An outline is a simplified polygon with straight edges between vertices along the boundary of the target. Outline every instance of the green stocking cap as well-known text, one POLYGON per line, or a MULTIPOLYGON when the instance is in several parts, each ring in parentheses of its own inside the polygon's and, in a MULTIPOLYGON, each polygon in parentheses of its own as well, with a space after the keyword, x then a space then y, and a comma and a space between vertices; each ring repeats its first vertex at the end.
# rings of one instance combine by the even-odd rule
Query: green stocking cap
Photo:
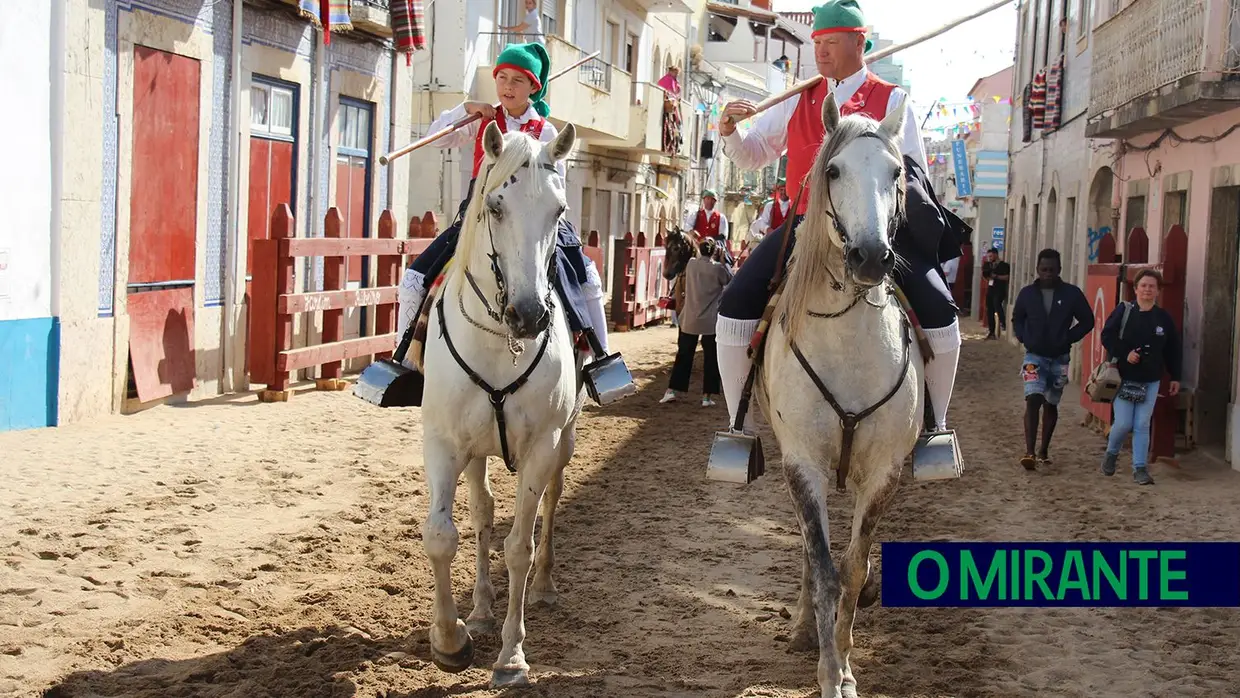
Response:
POLYGON ((546 49, 540 44, 535 42, 523 44, 510 44, 498 55, 493 72, 493 76, 505 68, 517 70, 525 74, 534 83, 535 91, 531 96, 533 107, 540 116, 547 117, 551 111, 545 101, 550 65, 550 59, 546 49))
MULTIPOLYGON (((812 37, 829 33, 846 32, 865 34, 867 30, 864 16, 857 0, 830 0, 824 4, 812 9, 814 19, 812 37)), ((865 49, 866 54, 872 49, 873 42, 867 38, 865 49)))

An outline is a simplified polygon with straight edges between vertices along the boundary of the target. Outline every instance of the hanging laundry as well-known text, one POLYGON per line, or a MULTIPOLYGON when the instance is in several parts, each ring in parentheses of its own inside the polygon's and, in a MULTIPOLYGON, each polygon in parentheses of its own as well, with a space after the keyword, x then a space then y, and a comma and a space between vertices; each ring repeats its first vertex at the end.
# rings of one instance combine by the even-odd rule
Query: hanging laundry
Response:
POLYGON ((354 28, 351 23, 351 8, 352 0, 300 0, 299 4, 300 14, 323 32, 325 45, 329 45, 331 33, 350 31, 354 28))
POLYGON ((1032 84, 1032 92, 1030 102, 1032 113, 1032 128, 1035 130, 1041 130, 1045 127, 1046 84, 1047 70, 1044 68, 1035 74, 1032 84))
POLYGON ((424 20, 423 0, 390 0, 390 17, 397 50, 406 55, 407 65, 411 65, 412 55, 416 51, 424 49, 426 44, 422 28, 424 20))
POLYGON ((1061 120, 1063 96, 1064 55, 1062 55, 1048 68, 1047 81, 1046 114, 1044 128, 1048 130, 1055 130, 1059 128, 1061 120))
POLYGON ((1032 84, 1027 84, 1024 89, 1022 99, 1022 121, 1023 129, 1022 142, 1026 143, 1031 142, 1033 129, 1032 127, 1033 109, 1031 104, 1032 98, 1032 84))

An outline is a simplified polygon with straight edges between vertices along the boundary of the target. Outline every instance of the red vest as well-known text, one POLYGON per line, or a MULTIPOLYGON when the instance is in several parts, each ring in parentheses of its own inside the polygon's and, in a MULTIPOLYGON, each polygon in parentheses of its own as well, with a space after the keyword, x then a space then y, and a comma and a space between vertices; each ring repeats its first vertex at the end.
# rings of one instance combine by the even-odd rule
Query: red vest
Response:
MULTIPOLYGON (((484 158, 484 152, 482 144, 482 137, 489 122, 494 121, 502 133, 507 133, 506 117, 501 106, 497 111, 496 119, 484 119, 481 123, 475 141, 475 147, 473 164, 472 177, 476 179, 484 158)), ((532 119, 521 125, 521 131, 530 135, 537 140, 541 138, 541 133, 546 122, 542 118, 532 119)))
MULTIPOLYGON (((825 131, 822 115, 822 105, 829 93, 827 83, 825 79, 809 90, 800 94, 798 103, 788 125, 787 164, 785 177, 790 197, 794 200, 824 141, 825 131)), ((881 121, 886 115, 890 95, 896 86, 880 79, 873 73, 867 71, 865 80, 848 102, 840 106, 841 117, 859 113, 881 121)), ((809 196, 802 193, 802 199, 795 213, 804 214, 808 207, 809 196)))
POLYGON ((699 209, 694 226, 694 231, 703 237, 717 238, 720 230, 720 215, 717 210, 712 210, 708 216, 704 209, 699 209))
POLYGON ((769 226, 771 230, 777 230, 784 222, 785 218, 785 214, 783 210, 783 202, 776 198, 772 201, 772 208, 769 226))

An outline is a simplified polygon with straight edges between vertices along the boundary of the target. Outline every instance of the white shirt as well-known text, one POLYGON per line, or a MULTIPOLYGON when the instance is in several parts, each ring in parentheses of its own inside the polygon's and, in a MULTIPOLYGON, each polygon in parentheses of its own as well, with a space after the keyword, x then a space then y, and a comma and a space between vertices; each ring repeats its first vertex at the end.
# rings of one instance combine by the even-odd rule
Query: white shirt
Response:
MULTIPOLYGON (((787 148, 788 125, 801 98, 801 93, 778 104, 759 115, 753 127, 746 133, 738 127, 731 135, 722 137, 724 154, 738 166, 747 170, 758 170, 777 161, 787 148)), ((909 156, 926 169, 926 156, 918 122, 910 101, 906 101, 904 131, 900 152, 909 156)), ((837 84, 828 79, 831 92, 836 95, 836 103, 841 106, 849 100, 865 81, 867 69, 863 69, 837 84)), ((906 93, 897 86, 891 93, 888 106, 889 113, 906 93)))
MULTIPOLYGON (((770 201, 764 207, 758 218, 751 224, 750 231, 751 236, 756 240, 761 240, 767 233, 770 227, 773 210, 774 201, 770 201)), ((791 205, 791 200, 784 200, 780 202, 781 211, 786 218, 791 205)))
POLYGON ((957 276, 959 262, 959 258, 954 258, 949 260, 941 265, 945 275, 948 284, 954 284, 957 276))
MULTIPOLYGON (((718 236, 723 239, 728 239, 729 231, 729 222, 726 216, 716 208, 710 212, 719 212, 720 223, 718 236)), ((682 226, 685 231, 693 231, 696 223, 698 211, 703 210, 700 206, 698 210, 691 211, 685 218, 682 226)))
POLYGON ((528 37, 533 34, 532 40, 541 44, 545 44, 543 33, 541 16, 538 6, 534 9, 529 11, 526 15, 523 21, 526 27, 523 33, 528 37))
MULTIPOLYGON (((477 138, 482 120, 475 120, 461 128, 434 141, 433 146, 442 149, 459 147, 465 150, 466 156, 472 164, 477 138)), ((428 133, 433 133, 448 126, 455 121, 467 116, 463 103, 454 108, 443 112, 429 127, 428 133)), ((540 118, 531 104, 519 118, 505 113, 507 132, 512 133, 519 131, 523 125, 531 120, 540 118)), ((539 139, 541 143, 550 143, 558 134, 558 130, 549 119, 545 119, 539 139)), ((566 182, 566 168, 563 160, 556 162, 557 171, 566 182)))

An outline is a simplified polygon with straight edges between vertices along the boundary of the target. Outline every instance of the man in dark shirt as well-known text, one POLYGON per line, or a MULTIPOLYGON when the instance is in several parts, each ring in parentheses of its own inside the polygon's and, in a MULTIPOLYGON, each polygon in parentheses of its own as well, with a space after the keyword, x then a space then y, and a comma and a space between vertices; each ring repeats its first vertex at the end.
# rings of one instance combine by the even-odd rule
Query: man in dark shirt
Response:
POLYGON ((987 288, 985 298, 985 306, 987 313, 988 334, 986 339, 990 340, 997 339, 996 324, 997 317, 999 331, 1006 331, 1006 304, 1008 292, 1010 273, 1010 267, 1008 263, 999 259, 999 250, 993 246, 987 252, 983 263, 982 274, 987 281, 987 288))
POLYGON ((1036 281, 1022 289, 1014 303, 1012 323, 1016 338, 1023 344, 1026 351, 1022 364, 1022 376, 1026 401, 1025 423, 1026 455, 1019 461, 1028 470, 1034 470, 1037 463, 1050 464, 1049 446, 1058 418, 1057 406, 1068 380, 1071 345, 1081 341, 1093 328, 1095 323, 1092 309, 1080 288, 1062 280, 1060 254, 1054 249, 1043 249, 1038 256, 1036 281), (1034 453, 1040 412, 1042 417, 1041 447, 1034 453))

